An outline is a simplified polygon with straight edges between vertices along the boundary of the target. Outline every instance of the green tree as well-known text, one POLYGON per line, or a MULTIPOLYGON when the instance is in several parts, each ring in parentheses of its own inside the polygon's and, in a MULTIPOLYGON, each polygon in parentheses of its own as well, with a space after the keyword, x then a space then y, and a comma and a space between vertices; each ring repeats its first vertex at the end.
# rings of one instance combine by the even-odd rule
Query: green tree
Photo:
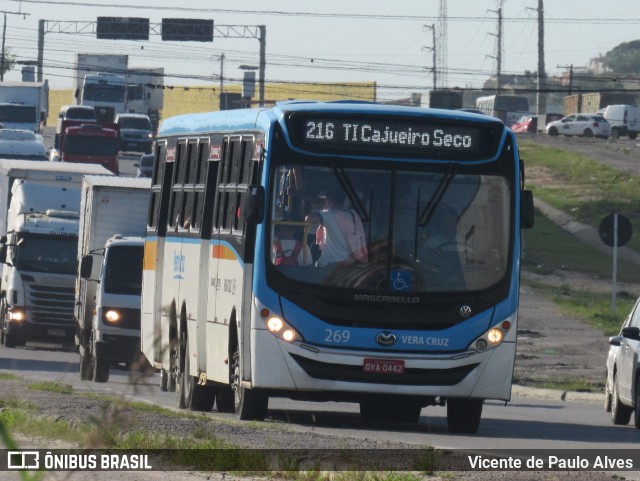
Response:
POLYGON ((605 54, 603 58, 605 67, 606 67, 616 74, 620 75, 627 74, 634 74, 640 72, 640 40, 635 40, 630 42, 622 43, 615 47, 610 51, 605 54))
MULTIPOLYGON (((14 67, 16 61, 16 57, 11 52, 10 48, 5 48, 4 55, 4 65, 0 67, 0 76, 4 76, 8 72, 14 67)), ((1 57, 2 52, 0 52, 1 57)))

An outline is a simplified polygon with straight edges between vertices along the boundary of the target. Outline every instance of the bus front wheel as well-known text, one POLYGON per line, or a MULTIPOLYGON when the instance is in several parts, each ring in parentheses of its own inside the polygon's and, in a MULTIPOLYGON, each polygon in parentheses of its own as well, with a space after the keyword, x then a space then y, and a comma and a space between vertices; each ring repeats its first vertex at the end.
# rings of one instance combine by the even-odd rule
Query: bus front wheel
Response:
POLYGON ((250 389, 246 388, 241 385, 240 363, 240 358, 238 348, 236 348, 232 360, 230 371, 230 388, 218 395, 218 406, 221 411, 229 411, 229 403, 233 402, 233 413, 234 411, 240 420, 263 420, 267 414, 268 404, 268 397, 266 393, 257 389, 250 389))
POLYGON ((449 431, 453 433, 467 433, 472 434, 477 432, 479 427, 483 406, 483 399, 469 399, 449 398, 447 401, 447 421, 449 431))

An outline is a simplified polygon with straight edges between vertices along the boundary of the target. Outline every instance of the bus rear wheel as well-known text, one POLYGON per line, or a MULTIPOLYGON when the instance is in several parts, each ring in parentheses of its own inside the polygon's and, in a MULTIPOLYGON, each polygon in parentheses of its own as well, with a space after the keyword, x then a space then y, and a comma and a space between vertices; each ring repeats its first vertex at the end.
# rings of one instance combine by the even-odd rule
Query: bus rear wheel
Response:
POLYGON ((213 387, 200 385, 196 382, 197 378, 190 375, 190 365, 191 359, 188 338, 185 337, 185 345, 184 370, 181 376, 181 381, 179 389, 180 393, 183 397, 183 403, 185 408, 194 411, 202 411, 206 412, 211 411, 215 402, 215 391, 213 387))
POLYGON ((483 400, 479 399, 469 399, 449 398, 447 401, 447 421, 449 431, 453 433, 467 433, 472 434, 477 432, 479 427, 483 406, 483 400))

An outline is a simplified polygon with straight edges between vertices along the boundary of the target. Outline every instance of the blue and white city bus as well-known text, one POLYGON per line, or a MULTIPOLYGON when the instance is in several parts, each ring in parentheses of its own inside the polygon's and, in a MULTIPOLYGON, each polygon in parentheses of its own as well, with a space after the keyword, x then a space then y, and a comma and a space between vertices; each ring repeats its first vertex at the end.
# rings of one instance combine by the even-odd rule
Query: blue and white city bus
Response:
POLYGON ((183 115, 164 120, 158 132, 145 249, 142 306, 142 348, 147 359, 162 372, 162 389, 176 391, 178 407, 236 413, 240 419, 264 419, 270 397, 358 402, 362 419, 418 422, 423 406, 446 404, 449 430, 456 432, 477 432, 484 400, 510 400, 516 344, 522 229, 533 225, 532 193, 524 189, 524 173, 514 135, 497 119, 464 113, 353 102, 289 102, 275 107, 183 115), (365 242, 359 253, 328 261, 328 238, 351 248, 349 225, 361 225, 365 242), (278 263, 276 254, 278 242, 299 243, 295 262, 278 263), (336 219, 343 219, 339 232, 323 208, 327 192, 339 193, 336 219), (323 219, 319 226, 306 221, 315 212, 323 219), (325 251, 315 244, 324 232, 325 251), (444 227, 440 224, 445 212, 452 214, 444 227))

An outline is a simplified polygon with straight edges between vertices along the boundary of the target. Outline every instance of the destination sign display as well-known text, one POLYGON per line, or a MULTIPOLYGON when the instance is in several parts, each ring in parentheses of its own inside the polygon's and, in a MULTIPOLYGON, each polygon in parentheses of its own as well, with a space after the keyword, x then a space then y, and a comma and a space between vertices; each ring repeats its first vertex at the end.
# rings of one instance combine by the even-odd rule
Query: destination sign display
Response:
POLYGON ((294 144, 308 150, 334 153, 397 156, 407 155, 411 157, 420 156, 455 159, 469 158, 473 159, 489 157, 496 150, 502 128, 496 123, 472 125, 473 124, 434 119, 418 119, 413 120, 388 118, 357 118, 299 115, 293 114, 290 119, 294 144))

